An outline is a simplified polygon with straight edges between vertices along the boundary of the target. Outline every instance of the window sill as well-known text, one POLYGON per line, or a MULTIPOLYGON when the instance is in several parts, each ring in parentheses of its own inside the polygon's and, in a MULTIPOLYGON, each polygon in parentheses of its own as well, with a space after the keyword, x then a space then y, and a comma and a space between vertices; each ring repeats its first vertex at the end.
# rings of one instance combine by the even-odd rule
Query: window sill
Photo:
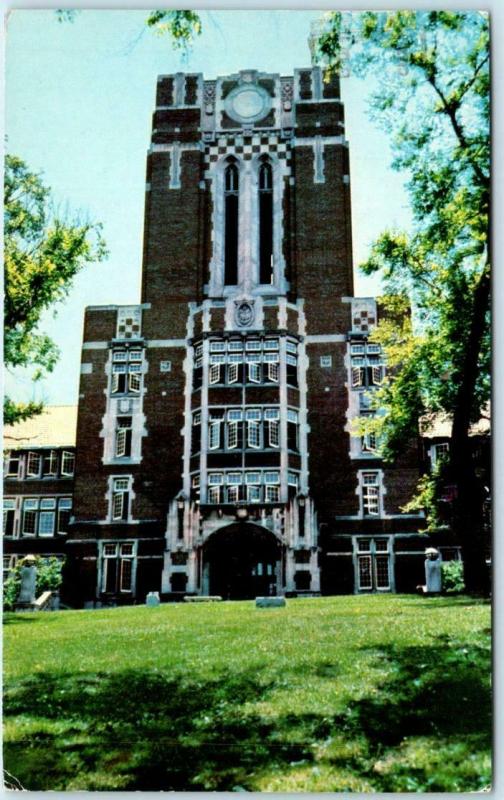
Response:
POLYGON ((110 459, 103 460, 103 466, 122 466, 137 465, 141 464, 141 458, 125 457, 118 457, 110 459))

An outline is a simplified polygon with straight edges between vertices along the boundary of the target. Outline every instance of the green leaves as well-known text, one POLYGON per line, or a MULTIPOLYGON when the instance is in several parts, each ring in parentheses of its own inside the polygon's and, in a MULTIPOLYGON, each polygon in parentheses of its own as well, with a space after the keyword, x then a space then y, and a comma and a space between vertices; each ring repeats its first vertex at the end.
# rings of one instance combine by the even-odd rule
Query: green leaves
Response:
MULTIPOLYGON (((74 277, 86 264, 103 260, 107 254, 100 225, 83 220, 62 218, 55 213, 50 201, 50 190, 42 182, 40 175, 31 172, 25 163, 16 156, 6 155, 5 167, 4 210, 5 251, 4 336, 4 359, 7 367, 36 366, 35 378, 53 369, 59 353, 57 346, 46 336, 37 331, 42 312, 68 294, 74 277)), ((3 409, 8 422, 26 418, 33 403, 20 407, 16 416, 16 404, 8 398, 3 409)))
MULTIPOLYGON (((46 557, 37 557, 35 565, 37 570, 36 575, 36 593, 37 597, 45 591, 57 591, 60 587, 62 583, 62 573, 64 561, 52 556, 46 557)), ((10 572, 4 583, 3 590, 3 605, 5 611, 13 610, 18 598, 21 585, 21 571, 24 562, 22 558, 10 572)), ((36 409, 34 413, 39 413, 36 409)))
POLYGON ((196 36, 200 35, 202 30, 200 17, 195 11, 185 10, 159 10, 152 11, 147 19, 147 26, 155 30, 158 35, 170 35, 174 48, 187 48, 192 44, 196 36))
MULTIPOLYGON (((365 78, 372 70, 380 74, 379 88, 371 99, 371 116, 390 136, 393 155, 392 168, 405 171, 413 216, 413 229, 409 232, 385 230, 373 245, 368 260, 360 267, 365 274, 381 273, 387 299, 375 339, 385 348, 390 376, 374 397, 377 414, 358 428, 372 428, 380 438, 383 457, 392 459, 416 436, 419 416, 444 411, 454 418, 451 478, 456 484, 471 475, 470 450, 466 445, 470 423, 489 399, 490 336, 488 230, 489 179, 489 37, 488 14, 477 12, 396 12, 334 13, 328 16, 317 50, 320 63, 330 72, 342 70, 365 78), (404 325, 399 314, 387 315, 397 296, 411 308, 412 326, 404 325)), ((417 502, 425 506, 433 524, 436 519, 436 499, 440 484, 435 476, 420 483, 417 502)), ((461 488, 458 494, 462 500, 469 493, 461 488)))

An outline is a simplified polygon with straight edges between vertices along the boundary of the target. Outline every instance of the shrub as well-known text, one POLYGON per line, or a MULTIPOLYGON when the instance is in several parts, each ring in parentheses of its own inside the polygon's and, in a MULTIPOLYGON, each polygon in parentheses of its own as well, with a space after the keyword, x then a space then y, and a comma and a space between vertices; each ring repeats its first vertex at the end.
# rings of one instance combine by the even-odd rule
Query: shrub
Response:
POLYGON ((447 593, 459 593, 464 591, 465 587, 463 572, 463 562, 455 560, 442 563, 442 583, 443 591, 447 593))
MULTIPOLYGON (((64 561, 54 557, 36 557, 35 566, 37 570, 36 579, 36 595, 38 596, 45 591, 56 591, 60 588, 62 581, 62 572, 64 561)), ((21 583, 21 569, 25 560, 21 559, 10 573, 3 586, 3 605, 4 611, 9 611, 13 610, 19 594, 21 583)))

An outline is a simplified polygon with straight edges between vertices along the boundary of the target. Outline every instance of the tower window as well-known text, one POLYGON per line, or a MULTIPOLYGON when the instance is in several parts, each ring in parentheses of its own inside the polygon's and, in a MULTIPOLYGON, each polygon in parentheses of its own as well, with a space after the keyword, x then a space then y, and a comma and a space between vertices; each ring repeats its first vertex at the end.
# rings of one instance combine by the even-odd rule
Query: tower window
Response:
POLYGON ((111 521, 123 521, 128 519, 130 494, 130 480, 129 476, 124 478, 113 478, 113 488, 111 502, 111 521))
POLYGON ((363 472, 361 475, 361 487, 363 512, 364 516, 379 516, 380 512, 380 506, 381 486, 378 472, 363 472))
POLYGON ((239 192, 239 177, 237 165, 232 163, 227 166, 225 173, 225 189, 224 193, 225 213, 225 285, 236 285, 238 282, 238 214, 239 192))
POLYGON ((131 456, 132 433, 132 417, 121 416, 117 418, 116 437, 116 457, 118 458, 131 456))
POLYGON ((271 284, 273 281, 273 205, 272 172, 271 164, 266 161, 260 165, 259 172, 259 260, 260 284, 271 284))
POLYGON ((141 386, 142 358, 142 350, 114 350, 112 357, 112 369, 111 394, 139 394, 141 386))

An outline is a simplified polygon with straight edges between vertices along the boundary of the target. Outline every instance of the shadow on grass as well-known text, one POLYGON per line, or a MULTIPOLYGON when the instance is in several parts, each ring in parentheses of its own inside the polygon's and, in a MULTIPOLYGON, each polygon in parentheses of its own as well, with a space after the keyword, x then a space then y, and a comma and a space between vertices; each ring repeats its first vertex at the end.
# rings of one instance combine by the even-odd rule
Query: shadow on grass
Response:
MULTIPOLYGON (((388 677, 378 686, 376 694, 349 703, 345 713, 333 718, 334 725, 345 737, 365 737, 368 767, 384 756, 397 760, 395 766, 382 772, 375 784, 380 792, 415 791, 478 791, 490 783, 490 775, 480 775, 478 765, 458 773, 457 759, 480 759, 479 764, 490 755, 492 744, 492 698, 490 686, 491 667, 490 648, 479 644, 464 645, 441 633, 434 645, 401 647, 388 644, 377 648, 362 648, 375 655, 374 664, 387 671, 388 677), (415 739, 439 742, 439 749, 433 748, 430 758, 414 768, 399 757, 400 748, 415 739), (441 764, 438 770, 432 768, 435 763, 450 758, 450 752, 454 752, 453 763, 441 764)), ((360 771, 367 772, 362 762, 360 771)))
POLYGON ((4 717, 26 715, 62 725, 68 723, 63 734, 52 733, 50 724, 42 726, 38 733, 30 733, 30 740, 4 744, 5 762, 10 771, 19 778, 25 787, 32 790, 64 788, 77 770, 90 774, 90 782, 80 787, 94 789, 92 773, 118 772, 125 779, 119 787, 134 790, 198 790, 209 789, 230 790, 236 785, 246 783, 248 773, 272 764, 285 765, 289 762, 312 757, 307 745, 282 741, 274 724, 266 722, 256 715, 244 713, 243 704, 260 701, 272 686, 259 684, 257 674, 223 675, 219 680, 201 681, 182 677, 177 681, 149 671, 126 670, 113 675, 87 674, 40 674, 25 681, 4 697, 4 717))
MULTIPOLYGON (((323 746, 333 738, 360 743, 357 754, 337 753, 328 749, 316 766, 341 769, 368 780, 376 791, 452 791, 478 790, 478 763, 460 777, 457 765, 432 770, 398 761, 389 772, 376 772, 376 760, 397 752, 406 737, 433 737, 445 758, 450 759, 449 742, 460 742, 471 753, 486 754, 491 744, 491 699, 488 687, 489 653, 483 646, 460 646, 441 638, 431 646, 402 648, 388 645, 370 650, 374 665, 384 669, 386 676, 371 696, 350 700, 343 714, 327 707, 321 715, 286 713, 284 700, 277 716, 265 718, 254 712, 254 704, 267 700, 274 702, 272 691, 282 685, 286 675, 267 681, 257 670, 238 674, 230 671, 210 680, 199 680, 188 673, 176 680, 155 671, 125 670, 112 674, 38 674, 8 689, 4 701, 5 722, 16 716, 19 725, 32 718, 32 727, 23 734, 20 727, 17 741, 4 743, 5 765, 28 790, 66 789, 191 790, 229 791, 236 787, 255 790, 257 774, 288 774, 296 763, 315 764, 314 743, 323 746)), ((311 671, 331 683, 338 667, 322 657, 311 671)), ((326 791, 337 791, 339 787, 329 784, 326 791)))
POLYGON ((422 596, 408 599, 404 601, 404 606, 413 606, 417 607, 421 605, 422 610, 433 610, 441 608, 456 608, 474 606, 491 605, 491 600, 487 598, 477 597, 472 597, 465 595, 455 595, 449 596, 445 595, 440 597, 428 597, 422 596))
POLYGON ((21 614, 13 612, 6 612, 3 616, 3 624, 7 625, 24 624, 22 623, 32 622, 36 621, 37 614, 41 612, 30 612, 27 614, 23 613, 21 614))

